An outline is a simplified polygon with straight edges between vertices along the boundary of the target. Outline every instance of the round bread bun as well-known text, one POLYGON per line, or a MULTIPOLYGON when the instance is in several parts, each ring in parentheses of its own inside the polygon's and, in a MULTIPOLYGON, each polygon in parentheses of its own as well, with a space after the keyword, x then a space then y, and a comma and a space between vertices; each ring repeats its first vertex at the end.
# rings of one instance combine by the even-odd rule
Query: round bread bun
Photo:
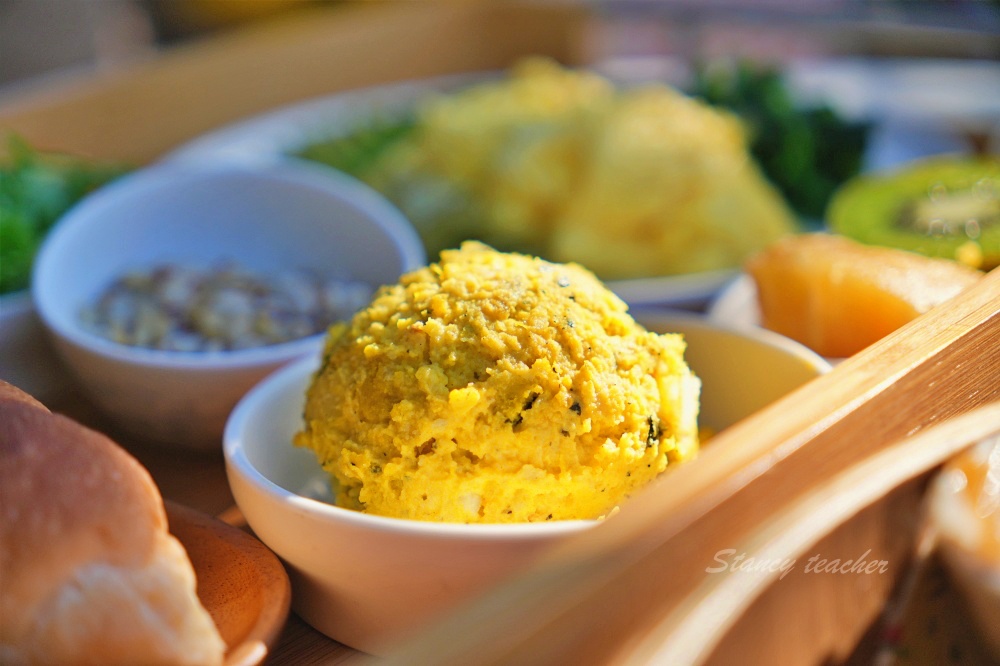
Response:
POLYGON ((0 401, 12 401, 21 402, 44 410, 49 411, 44 405, 31 395, 15 386, 1 379, 0 380, 0 401))
MULTIPOLYGON (((66 417, 48 412, 32 400, 0 399, 0 535, 0 664, 220 664, 226 648, 211 618, 196 596, 194 571, 181 544, 169 534, 161 495, 145 468, 110 439, 66 417)), ((3 387, 4 398, 13 392, 3 387)))

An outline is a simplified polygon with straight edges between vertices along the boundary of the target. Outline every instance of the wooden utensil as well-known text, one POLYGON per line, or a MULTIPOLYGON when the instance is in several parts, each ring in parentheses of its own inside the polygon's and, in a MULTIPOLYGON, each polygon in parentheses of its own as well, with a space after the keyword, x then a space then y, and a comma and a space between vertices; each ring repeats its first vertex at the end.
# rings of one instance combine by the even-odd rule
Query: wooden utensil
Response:
POLYGON ((228 647, 224 666, 256 666, 263 663, 279 638, 290 608, 291 591, 289 579, 279 559, 259 541, 245 532, 200 512, 167 500, 165 504, 171 532, 185 547, 196 573, 199 597, 213 619, 228 647))
MULTIPOLYGON (((1000 274, 996 270, 969 291, 926 314, 792 394, 713 438, 698 460, 661 477, 598 528, 586 532, 544 558, 537 566, 440 623, 397 651, 388 663, 640 663, 653 654, 669 658, 663 663, 698 663, 706 659, 722 633, 774 577, 733 584, 730 577, 705 573, 727 549, 761 557, 796 556, 866 505, 886 502, 903 491, 918 499, 919 487, 904 482, 930 470, 964 445, 1000 427, 1000 274)), ((868 580, 866 590, 831 583, 828 577, 799 575, 781 619, 790 629, 809 626, 809 638, 774 647, 784 664, 843 660, 878 615, 906 562, 892 562, 892 575, 868 580), (845 605, 837 614, 809 618, 808 606, 845 605), (840 601, 822 595, 836 591, 840 601)), ((846 538, 859 556, 871 544, 846 538)), ((879 530, 860 531, 870 540, 879 530)))

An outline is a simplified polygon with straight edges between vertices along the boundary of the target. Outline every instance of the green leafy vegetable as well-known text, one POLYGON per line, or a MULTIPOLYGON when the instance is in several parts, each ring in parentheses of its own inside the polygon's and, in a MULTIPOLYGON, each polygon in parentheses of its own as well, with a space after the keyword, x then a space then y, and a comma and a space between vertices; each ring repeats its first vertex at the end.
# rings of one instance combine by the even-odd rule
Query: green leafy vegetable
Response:
POLYGON ((363 125, 353 128, 346 134, 316 141, 295 152, 295 156, 331 167, 355 177, 373 187, 404 212, 420 236, 429 254, 434 257, 443 249, 457 246, 463 239, 476 238, 497 244, 493 239, 480 239, 476 233, 487 226, 483 212, 469 192, 435 175, 418 171, 387 172, 379 166, 380 160, 394 145, 410 136, 416 127, 416 120, 411 114, 398 118, 373 117, 363 125))
POLYGON ((697 66, 695 81, 690 93, 712 105, 727 109, 741 117, 748 127, 751 151, 765 173, 782 192, 793 208, 806 219, 821 220, 831 196, 838 186, 860 171, 869 129, 868 124, 844 120, 827 104, 802 109, 794 100, 783 77, 777 70, 742 61, 731 67, 722 67, 716 63, 697 66))
POLYGON ((354 129, 348 134, 323 140, 308 145, 296 154, 300 157, 327 165, 356 177, 361 177, 390 146, 409 134, 415 125, 415 121, 410 115, 400 119, 390 120, 373 120, 367 125, 354 129))
POLYGON ((19 137, 11 136, 8 141, 8 157, 0 167, 0 294, 21 290, 29 286, 32 261, 47 232, 64 213, 86 194, 124 173, 125 167, 117 165, 99 164, 75 157, 37 152, 19 137))

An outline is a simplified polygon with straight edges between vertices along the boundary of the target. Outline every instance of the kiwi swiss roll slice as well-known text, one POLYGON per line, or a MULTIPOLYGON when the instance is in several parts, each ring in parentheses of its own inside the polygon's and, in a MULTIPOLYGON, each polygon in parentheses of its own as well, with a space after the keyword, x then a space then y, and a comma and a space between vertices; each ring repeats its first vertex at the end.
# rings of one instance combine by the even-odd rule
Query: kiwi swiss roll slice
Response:
POLYGON ((867 244, 900 248, 929 256, 950 258, 986 271, 1000 264, 1000 157, 941 156, 909 162, 894 169, 861 175, 846 183, 833 197, 827 212, 827 220, 831 230, 867 244))

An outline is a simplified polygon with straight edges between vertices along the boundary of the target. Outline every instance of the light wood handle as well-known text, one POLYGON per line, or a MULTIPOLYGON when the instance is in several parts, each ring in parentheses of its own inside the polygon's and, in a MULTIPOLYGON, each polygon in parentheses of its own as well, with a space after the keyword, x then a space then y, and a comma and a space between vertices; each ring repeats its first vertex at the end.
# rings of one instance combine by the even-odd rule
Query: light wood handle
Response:
MULTIPOLYGON (((939 465, 969 445, 1000 432, 1000 405, 998 401, 933 426, 881 451, 822 484, 775 515, 734 548, 759 562, 778 563, 796 562, 799 567, 808 549, 833 529, 901 484, 939 465)), ((706 659, 718 640, 734 621, 768 585, 779 579, 783 570, 767 568, 751 576, 713 575, 704 577, 697 590, 687 597, 628 654, 627 664, 696 664, 706 659)))

